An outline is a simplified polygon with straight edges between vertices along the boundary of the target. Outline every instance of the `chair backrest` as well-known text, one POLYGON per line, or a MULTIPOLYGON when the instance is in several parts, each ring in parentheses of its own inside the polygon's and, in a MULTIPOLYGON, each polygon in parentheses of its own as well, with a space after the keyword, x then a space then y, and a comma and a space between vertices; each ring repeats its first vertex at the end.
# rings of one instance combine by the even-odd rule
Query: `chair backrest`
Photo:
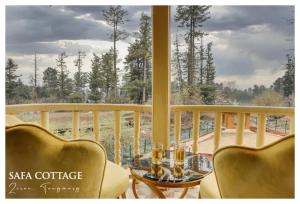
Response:
POLYGON ((21 124, 6 128, 6 198, 96 198, 100 197, 106 162, 106 154, 104 148, 96 142, 85 140, 79 140, 69 141, 63 140, 55 136, 46 130, 38 126, 30 124, 21 124))
POLYGON ((220 192, 221 198, 294 198, 294 135, 284 137, 284 138, 262 148, 258 149, 236 146, 226 147, 219 150, 214 154, 213 162, 217 181, 220 192))

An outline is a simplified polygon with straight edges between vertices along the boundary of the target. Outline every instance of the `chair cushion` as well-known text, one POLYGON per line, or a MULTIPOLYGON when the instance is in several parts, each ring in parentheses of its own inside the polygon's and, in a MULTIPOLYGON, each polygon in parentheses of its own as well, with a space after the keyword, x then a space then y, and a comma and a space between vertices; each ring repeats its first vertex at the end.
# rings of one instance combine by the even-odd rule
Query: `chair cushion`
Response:
POLYGON ((220 198, 219 190, 218 187, 215 175, 214 173, 211 173, 202 180, 200 186, 200 197, 203 198, 220 198))
POLYGON ((107 163, 105 171, 104 178, 102 186, 101 194, 100 198, 116 198, 118 197, 127 190, 129 182, 129 174, 120 166, 112 162, 108 161, 107 162, 107 163))

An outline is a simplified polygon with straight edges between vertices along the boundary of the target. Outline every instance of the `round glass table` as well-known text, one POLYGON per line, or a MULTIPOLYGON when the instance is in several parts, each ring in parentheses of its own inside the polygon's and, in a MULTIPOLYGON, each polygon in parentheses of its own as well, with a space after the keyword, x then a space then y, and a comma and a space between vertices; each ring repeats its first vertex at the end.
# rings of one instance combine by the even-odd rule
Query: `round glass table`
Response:
POLYGON ((201 154, 196 154, 189 152, 185 152, 185 156, 184 163, 182 166, 183 171, 181 176, 177 178, 174 174, 174 165, 175 167, 174 158, 174 151, 170 150, 164 150, 163 153, 163 158, 161 163, 159 167, 162 173, 158 176, 153 176, 153 165, 151 159, 151 152, 147 154, 135 156, 130 162, 129 165, 132 177, 132 187, 133 193, 136 198, 140 198, 137 193, 136 188, 137 181, 140 181, 144 183, 160 198, 166 198, 161 189, 164 188, 182 188, 184 189, 179 198, 184 198, 189 188, 195 186, 199 185, 202 179, 212 171, 212 166, 211 155, 201 154))

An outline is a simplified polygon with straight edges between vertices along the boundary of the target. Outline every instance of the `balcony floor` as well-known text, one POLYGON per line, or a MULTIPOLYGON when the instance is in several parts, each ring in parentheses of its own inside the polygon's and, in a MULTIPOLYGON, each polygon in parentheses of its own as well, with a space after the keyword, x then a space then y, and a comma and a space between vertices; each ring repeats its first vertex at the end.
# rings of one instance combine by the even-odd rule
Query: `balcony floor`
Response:
MULTIPOLYGON (((212 154, 214 150, 214 133, 211 133, 206 135, 199 138, 198 147, 198 149, 199 153, 210 154, 212 154)), ((222 130, 219 148, 230 145, 235 145, 236 131, 235 129, 224 129, 226 130, 222 130)), ((256 146, 256 137, 257 133, 246 129, 244 130, 243 141, 243 146, 251 147, 255 148, 256 146)), ((264 145, 270 144, 271 143, 283 137, 284 136, 275 135, 271 133, 267 132, 265 132, 265 136, 264 145)), ((192 149, 193 141, 191 140, 187 142, 181 142, 186 144, 184 145, 190 149, 192 149)))

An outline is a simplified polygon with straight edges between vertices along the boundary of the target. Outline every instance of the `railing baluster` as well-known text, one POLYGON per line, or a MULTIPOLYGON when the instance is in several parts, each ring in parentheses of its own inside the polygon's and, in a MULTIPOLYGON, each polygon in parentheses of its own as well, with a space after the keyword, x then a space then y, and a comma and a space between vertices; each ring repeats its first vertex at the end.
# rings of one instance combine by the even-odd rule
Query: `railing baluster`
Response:
POLYGON ((40 114, 40 123, 43 128, 48 129, 49 129, 49 112, 45 111, 41 111, 40 114))
POLYGON ((100 135, 99 120, 99 111, 93 111, 93 128, 94 138, 96 142, 101 142, 99 141, 100 139, 100 135))
POLYGON ((266 115, 262 113, 261 113, 259 114, 258 115, 257 133, 256 142, 256 147, 260 147, 264 145, 265 134, 266 124, 266 115))
POLYGON ((215 122, 214 137, 214 151, 216 151, 219 147, 221 135, 221 131, 222 119, 222 112, 216 112, 215 115, 215 122))
POLYGON ((251 119, 251 114, 250 113, 246 113, 245 116, 245 124, 244 129, 250 129, 251 123, 250 117, 251 119))
POLYGON ((136 111, 134 113, 134 156, 138 155, 139 153, 139 147, 140 131, 140 112, 136 111))
POLYGON ((179 145, 180 141, 181 137, 180 139, 181 133, 181 112, 179 111, 175 111, 175 125, 174 130, 175 140, 175 144, 178 145, 179 145))
POLYGON ((242 145, 243 141, 243 136, 245 124, 245 114, 243 113, 238 113, 237 117, 238 119, 236 134, 236 144, 238 145, 242 145))
POLYGON ((72 129, 73 139, 78 139, 79 137, 79 126, 80 122, 79 111, 73 111, 72 114, 72 129))
POLYGON ((121 154, 120 149, 121 148, 120 141, 121 136, 120 134, 121 130, 120 115, 120 111, 114 111, 114 142, 114 154, 115 152, 114 158, 115 156, 114 160, 116 164, 120 164, 120 158, 121 154))
POLYGON ((198 151, 198 146, 199 130, 199 120, 200 122, 199 113, 198 111, 194 111, 193 114, 193 147, 192 149, 193 153, 197 153, 198 151))
POLYGON ((294 114, 293 114, 289 116, 290 120, 290 129, 289 133, 292 134, 296 133, 295 132, 295 119, 294 114))

